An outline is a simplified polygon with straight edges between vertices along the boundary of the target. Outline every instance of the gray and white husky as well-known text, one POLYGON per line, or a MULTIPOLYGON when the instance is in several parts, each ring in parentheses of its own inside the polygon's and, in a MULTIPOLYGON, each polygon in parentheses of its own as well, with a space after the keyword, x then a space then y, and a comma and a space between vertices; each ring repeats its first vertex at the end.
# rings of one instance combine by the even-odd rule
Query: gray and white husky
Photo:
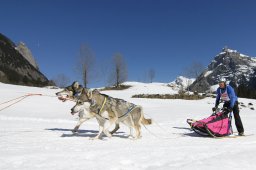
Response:
MULTIPOLYGON (((79 119, 76 125, 72 131, 74 133, 78 132, 79 127, 86 121, 92 118, 96 117, 96 118, 99 123, 100 124, 104 125, 105 121, 101 120, 104 118, 102 117, 97 115, 93 112, 90 111, 90 105, 88 102, 84 102, 78 101, 77 97, 74 97, 72 91, 70 91, 66 89, 56 93, 58 99, 64 102, 67 100, 70 100, 76 102, 76 104, 71 110, 71 114, 73 115, 76 113, 78 113, 79 119)), ((110 132, 108 133, 112 134, 116 132, 119 128, 119 124, 116 124, 115 128, 110 132)), ((98 138, 100 137, 99 135, 94 138, 98 138)), ((108 119, 106 115, 106 119, 108 119)), ((108 134, 107 131, 106 133, 108 134)))
POLYGON ((142 107, 129 102, 125 101, 121 99, 113 98, 104 94, 102 94, 97 90, 90 91, 87 89, 83 89, 78 99, 76 106, 80 105, 84 102, 90 102, 91 104, 89 108, 90 109, 90 113, 95 113, 95 115, 103 122, 99 122, 100 130, 98 136, 103 132, 109 137, 112 135, 108 132, 108 127, 103 126, 105 125, 106 120, 102 114, 106 112, 108 113, 107 116, 110 123, 110 124, 109 128, 114 122, 117 126, 121 121, 123 123, 130 128, 130 134, 132 137, 132 130, 134 129, 136 134, 134 135, 135 139, 137 139, 141 137, 141 125, 149 125, 153 122, 152 121, 151 119, 145 119, 143 114, 142 107))
MULTIPOLYGON (((84 113, 90 112, 89 111, 89 103, 88 106, 83 108, 84 109, 79 112, 79 119, 76 125, 72 131, 73 133, 77 132, 82 123, 83 123, 87 120, 93 117, 84 117, 88 115, 84 113)), ((73 96, 73 92, 68 90, 68 89, 65 88, 65 89, 61 91, 56 93, 56 95, 58 98, 60 100, 64 102, 67 100, 70 100, 75 102, 78 100, 73 96)), ((76 113, 72 112, 70 113, 73 115, 76 113)))
POLYGON ((111 137, 113 133, 117 131, 119 129, 119 125, 117 124, 118 128, 117 126, 112 132, 109 132, 107 129, 109 128, 103 128, 107 125, 106 122, 108 120, 109 120, 108 116, 106 113, 106 112, 99 115, 89 110, 90 104, 87 102, 83 102, 80 100, 79 99, 76 103, 76 104, 71 110, 71 114, 74 115, 75 113, 79 113, 79 120, 75 128, 74 127, 74 131, 77 131, 81 124, 87 120, 88 120, 95 117, 99 125, 99 133, 93 138, 91 139, 99 139, 101 138, 103 133, 109 137, 111 137))

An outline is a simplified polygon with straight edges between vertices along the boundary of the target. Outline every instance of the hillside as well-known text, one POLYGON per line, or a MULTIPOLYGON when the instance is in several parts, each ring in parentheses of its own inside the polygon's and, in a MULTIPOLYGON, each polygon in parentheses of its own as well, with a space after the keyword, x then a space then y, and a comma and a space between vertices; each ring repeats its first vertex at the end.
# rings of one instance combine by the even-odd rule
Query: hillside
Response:
POLYGON ((44 86, 49 85, 51 84, 47 78, 34 66, 18 51, 16 45, 9 39, 2 34, 0 32, 0 82, 2 82, 11 84, 15 84, 33 86, 44 86))
POLYGON ((256 98, 256 58, 245 55, 240 53, 235 50, 224 48, 221 53, 215 56, 214 60, 209 64, 207 68, 195 81, 190 87, 191 90, 201 92, 209 91, 211 86, 218 84, 219 77, 225 77, 229 83, 231 85, 234 87, 240 97, 256 98))

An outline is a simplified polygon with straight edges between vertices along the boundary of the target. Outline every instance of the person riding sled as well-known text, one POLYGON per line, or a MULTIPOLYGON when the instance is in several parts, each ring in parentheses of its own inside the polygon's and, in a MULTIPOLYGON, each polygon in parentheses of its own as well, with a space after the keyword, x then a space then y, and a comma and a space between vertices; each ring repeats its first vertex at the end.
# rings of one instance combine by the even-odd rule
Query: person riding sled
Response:
POLYGON ((224 78, 220 78, 219 83, 219 87, 218 87, 216 92, 217 94, 215 103, 215 107, 214 107, 211 109, 215 112, 218 107, 220 100, 223 101, 224 101, 223 107, 224 109, 224 113, 229 114, 227 113, 233 112, 233 113, 235 120, 235 124, 238 131, 238 135, 241 136, 245 135, 244 134, 244 130, 242 122, 239 114, 238 99, 238 98, 235 93, 233 88, 229 85, 226 84, 226 79, 224 78))

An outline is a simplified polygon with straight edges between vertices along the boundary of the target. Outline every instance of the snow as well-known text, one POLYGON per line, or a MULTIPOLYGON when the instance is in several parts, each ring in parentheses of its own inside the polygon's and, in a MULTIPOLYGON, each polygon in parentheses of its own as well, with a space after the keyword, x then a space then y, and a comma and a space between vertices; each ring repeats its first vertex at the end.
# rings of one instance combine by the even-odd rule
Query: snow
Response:
POLYGON ((252 57, 251 59, 255 62, 256 62, 256 57, 252 57))
POLYGON ((204 77, 208 77, 209 75, 213 73, 213 71, 207 71, 204 75, 204 77))
POLYGON ((242 74, 247 72, 249 72, 247 71, 251 69, 246 65, 238 65, 239 68, 237 69, 241 72, 242 72, 244 73, 240 73, 242 74))
POLYGON ((176 78, 177 79, 169 83, 168 84, 169 87, 172 87, 173 90, 176 91, 176 94, 178 90, 182 89, 186 89, 189 85, 193 84, 193 83, 195 80, 195 78, 187 78, 183 76, 179 76, 176 78))
POLYGON ((216 90, 219 86, 219 84, 214 84, 216 85, 212 85, 210 88, 210 92, 216 92, 216 90))
POLYGON ((237 53, 237 50, 227 49, 225 49, 226 52, 235 53, 237 53))
MULTIPOLYGON (((132 94, 151 93, 160 93, 173 92, 163 84, 157 83, 145 84, 130 82, 134 87, 121 91, 105 91, 103 92, 111 96, 125 99, 139 105, 143 106, 146 118, 153 118, 153 124, 142 128, 142 138, 137 140, 132 140, 126 137, 129 133, 129 129, 122 124, 120 130, 111 138, 105 137, 101 140, 89 140, 89 138, 95 136, 98 131, 98 125, 96 119, 89 120, 82 125, 77 135, 72 135, 71 131, 74 127, 77 121, 77 115, 73 116, 70 113, 70 108, 75 104, 71 101, 61 102, 54 96, 58 89, 53 89, 19 86, 4 84, 0 83, 0 91, 1 95, 0 102, 0 111, 6 104, 1 103, 31 93, 39 93, 44 94, 41 96, 37 95, 28 97, 14 105, 1 111, 0 112, 0 169, 3 170, 73 170, 100 170, 104 169, 109 170, 152 170, 159 169, 163 170, 176 169, 209 169, 230 169, 234 170, 239 169, 254 169, 256 166, 256 135, 244 137, 217 139, 197 136, 194 132, 190 130, 186 122, 187 118, 201 119, 210 115, 215 99, 211 98, 191 101, 187 100, 151 99, 145 99, 131 98, 132 94)), ((255 121, 256 117, 255 111, 245 107, 241 108, 241 116, 245 129, 246 134, 256 134, 255 121)), ((245 104, 252 103, 255 108, 256 100, 243 98, 238 100, 245 104)))
POLYGON ((252 57, 251 60, 252 61, 248 64, 252 67, 256 67, 256 57, 252 57))
POLYGON ((240 53, 240 55, 241 57, 250 58, 248 55, 245 55, 240 53))
MULTIPOLYGON (((122 96, 122 98, 124 94, 127 97, 131 97, 133 95, 138 94, 138 91, 141 94, 174 94, 178 92, 174 90, 167 85, 169 84, 163 83, 159 83, 153 82, 155 83, 150 83, 132 82, 127 82, 123 84, 133 86, 127 91, 123 91, 122 96)), ((113 93, 120 93, 120 91, 113 91, 113 93)))

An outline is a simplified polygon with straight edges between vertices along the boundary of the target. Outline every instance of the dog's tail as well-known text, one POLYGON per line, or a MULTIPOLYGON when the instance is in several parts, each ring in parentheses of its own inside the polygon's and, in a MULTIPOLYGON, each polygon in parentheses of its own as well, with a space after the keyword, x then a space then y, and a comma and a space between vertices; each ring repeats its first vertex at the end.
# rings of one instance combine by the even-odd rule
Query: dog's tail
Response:
POLYGON ((136 113, 140 113, 141 114, 137 114, 135 115, 140 115, 139 119, 139 123, 143 124, 144 125, 148 125, 152 124, 152 119, 146 119, 144 116, 143 112, 143 108, 141 106, 137 106, 136 109, 138 109, 136 113))
POLYGON ((148 119, 144 118, 144 117, 143 115, 141 123, 145 125, 149 125, 152 124, 152 119, 148 119))
POLYGON ((141 112, 141 123, 144 125, 148 125, 152 124, 152 119, 146 119, 144 116, 143 112, 141 112))

